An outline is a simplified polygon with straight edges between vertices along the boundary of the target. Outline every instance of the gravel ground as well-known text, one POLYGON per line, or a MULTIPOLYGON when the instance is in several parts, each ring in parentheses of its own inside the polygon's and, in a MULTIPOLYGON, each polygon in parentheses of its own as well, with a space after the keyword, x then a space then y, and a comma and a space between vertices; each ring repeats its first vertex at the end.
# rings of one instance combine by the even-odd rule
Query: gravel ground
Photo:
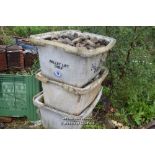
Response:
MULTIPOLYGON (((127 129, 130 127, 125 126, 117 121, 109 119, 106 117, 102 118, 102 119, 98 117, 99 118, 94 118, 94 117, 81 128, 83 129, 127 129)), ((41 121, 40 120, 35 122, 28 121, 26 118, 13 118, 13 120, 11 122, 7 123, 0 123, 0 128, 3 129, 43 129, 45 128, 41 125, 41 121)))
MULTIPOLYGON (((83 129, 126 129, 130 128, 128 126, 124 126, 123 124, 119 122, 119 119, 115 119, 112 117, 109 116, 114 115, 114 111, 116 111, 111 107, 105 108, 102 104, 101 102, 97 107, 93 110, 91 118, 87 120, 86 124, 83 127, 83 129)), ((9 129, 44 129, 44 128, 41 124, 41 120, 33 122, 29 121, 25 118, 12 118, 12 119, 10 122, 9 119, 5 119, 7 123, 0 123, 0 128, 9 129)), ((2 122, 1 120, 0 122, 2 122)))

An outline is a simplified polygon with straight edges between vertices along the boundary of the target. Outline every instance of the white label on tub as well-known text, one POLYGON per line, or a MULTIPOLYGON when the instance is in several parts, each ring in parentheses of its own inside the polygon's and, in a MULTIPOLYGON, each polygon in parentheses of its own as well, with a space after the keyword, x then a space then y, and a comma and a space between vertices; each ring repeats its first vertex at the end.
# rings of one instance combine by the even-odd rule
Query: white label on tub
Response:
POLYGON ((54 75, 59 78, 63 75, 62 74, 59 70, 55 70, 57 71, 54 71, 54 75))

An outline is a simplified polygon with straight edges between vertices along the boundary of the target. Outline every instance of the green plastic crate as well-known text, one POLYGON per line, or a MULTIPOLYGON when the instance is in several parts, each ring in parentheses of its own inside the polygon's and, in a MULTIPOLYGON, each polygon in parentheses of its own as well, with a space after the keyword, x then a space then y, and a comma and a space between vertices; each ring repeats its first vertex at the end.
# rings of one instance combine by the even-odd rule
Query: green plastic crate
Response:
POLYGON ((41 92, 41 87, 40 83, 37 79, 36 80, 34 75, 20 75, 4 74, 0 74, 0 116, 22 117, 23 117, 27 116, 28 120, 34 121, 38 119, 37 113, 37 109, 36 108, 33 104, 33 96, 39 92, 40 90, 41 92))

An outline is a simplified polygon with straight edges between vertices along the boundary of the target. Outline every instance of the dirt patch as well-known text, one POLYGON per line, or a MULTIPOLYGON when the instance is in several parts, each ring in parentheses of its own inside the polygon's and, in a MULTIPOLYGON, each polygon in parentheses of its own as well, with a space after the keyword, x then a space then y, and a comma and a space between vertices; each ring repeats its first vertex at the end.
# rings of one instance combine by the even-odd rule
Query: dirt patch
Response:
POLYGON ((29 121, 25 118, 12 118, 12 121, 8 123, 4 123, 2 124, 1 122, 1 126, 4 128, 2 129, 43 129, 43 126, 41 125, 41 121, 35 121, 33 122, 29 121))

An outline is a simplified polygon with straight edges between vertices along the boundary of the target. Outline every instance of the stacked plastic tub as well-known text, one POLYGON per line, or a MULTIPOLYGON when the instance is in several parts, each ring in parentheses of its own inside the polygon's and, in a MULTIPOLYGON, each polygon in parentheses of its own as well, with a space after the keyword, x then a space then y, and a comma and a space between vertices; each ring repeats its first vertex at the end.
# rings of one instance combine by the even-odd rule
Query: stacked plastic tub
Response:
POLYGON ((108 69, 104 65, 107 55, 108 51, 113 47, 116 41, 112 38, 94 34, 88 33, 83 33, 79 31, 70 30, 68 31, 62 31, 52 32, 35 35, 30 36, 30 41, 38 46, 39 57, 41 69, 41 72, 37 73, 36 77, 42 82, 43 92, 42 92, 34 97, 34 103, 40 110, 42 122, 45 128, 81 128, 84 123, 91 114, 94 108, 100 99, 102 92, 102 83, 105 78, 108 74, 108 69))

